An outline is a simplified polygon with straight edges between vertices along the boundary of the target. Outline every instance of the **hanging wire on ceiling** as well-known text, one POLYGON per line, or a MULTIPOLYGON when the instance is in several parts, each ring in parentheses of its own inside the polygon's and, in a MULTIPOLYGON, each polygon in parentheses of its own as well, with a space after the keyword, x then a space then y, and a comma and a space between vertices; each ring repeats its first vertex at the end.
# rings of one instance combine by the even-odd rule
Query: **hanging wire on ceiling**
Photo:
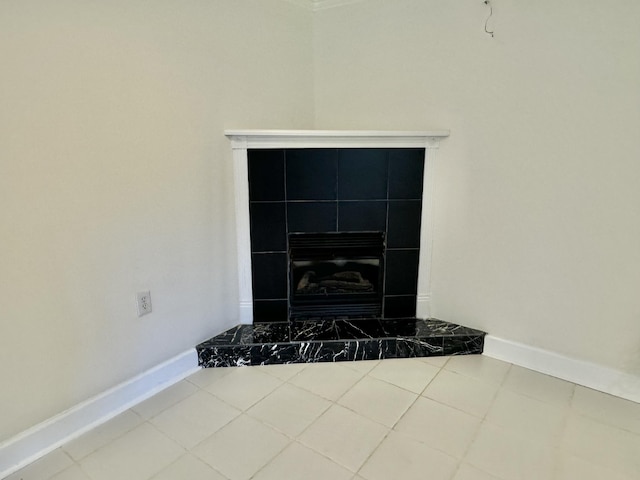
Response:
POLYGON ((493 9, 491 4, 489 0, 484 0, 484 4, 488 6, 489 8, 489 14, 485 21, 484 27, 484 31, 493 38, 494 36, 494 31, 492 30, 488 30, 487 25, 493 14, 493 9))

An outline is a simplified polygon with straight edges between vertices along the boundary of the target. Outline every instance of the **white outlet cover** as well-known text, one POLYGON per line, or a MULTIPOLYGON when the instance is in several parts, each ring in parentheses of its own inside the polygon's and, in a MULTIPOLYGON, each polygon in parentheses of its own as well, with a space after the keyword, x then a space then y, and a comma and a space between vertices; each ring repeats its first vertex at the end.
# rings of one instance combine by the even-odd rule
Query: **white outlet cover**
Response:
POLYGON ((144 291, 136 293, 136 299, 137 313, 139 317, 152 312, 152 306, 151 302, 150 291, 144 291))

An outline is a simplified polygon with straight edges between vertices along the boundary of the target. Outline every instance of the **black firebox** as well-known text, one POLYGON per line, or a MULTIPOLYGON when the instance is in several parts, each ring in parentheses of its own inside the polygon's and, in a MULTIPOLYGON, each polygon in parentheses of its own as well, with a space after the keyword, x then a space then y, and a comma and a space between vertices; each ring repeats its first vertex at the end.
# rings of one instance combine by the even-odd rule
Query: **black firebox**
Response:
POLYGON ((380 317, 382 313, 385 253, 385 233, 380 231, 372 232, 357 232, 298 233, 289 233, 288 250, 289 276, 289 318, 293 320, 311 318, 341 318, 380 317))

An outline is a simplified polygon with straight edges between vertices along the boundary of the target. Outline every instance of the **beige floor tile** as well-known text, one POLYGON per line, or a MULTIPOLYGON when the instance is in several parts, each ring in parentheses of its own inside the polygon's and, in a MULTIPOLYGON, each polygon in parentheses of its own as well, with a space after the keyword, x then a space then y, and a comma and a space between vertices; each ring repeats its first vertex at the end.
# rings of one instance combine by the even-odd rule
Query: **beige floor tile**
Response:
POLYGON ((387 433, 388 429, 349 410, 338 405, 334 405, 306 430, 299 438, 300 442, 313 449, 352 471, 356 472, 366 459, 382 440, 387 433))
POLYGON ((192 448, 206 438, 213 434, 240 414, 241 412, 218 399, 205 391, 199 391, 164 411, 150 420, 158 429, 187 449, 192 448))
POLYGON ((13 474, 5 478, 5 480, 43 480, 48 479, 52 476, 72 466, 74 461, 61 449, 57 449, 13 474))
POLYGON ((482 355, 461 355, 451 357, 445 368, 448 370, 477 379, 491 382, 501 384, 510 368, 511 364, 482 355))
POLYGON ((218 472, 214 471, 211 467, 200 460, 189 454, 185 454, 175 462, 164 469, 151 480, 227 480, 224 476, 218 472))
POLYGON ((391 432, 364 465, 358 473, 368 480, 387 480, 391 478, 397 478, 405 480, 419 479, 440 480, 449 480, 456 470, 457 462, 454 458, 433 449, 422 443, 398 433, 391 432))
POLYGON ((595 464, 586 460, 573 455, 568 454, 563 456, 560 460, 557 474, 555 480, 637 480, 638 474, 634 476, 628 476, 622 473, 600 465, 595 464))
POLYGON ((369 372, 380 363, 380 360, 364 360, 362 361, 355 361, 341 362, 341 366, 351 369, 355 370, 363 374, 367 374, 369 372))
MULTIPOLYGON (((77 465, 72 465, 71 467, 66 469, 59 473, 51 477, 50 476, 51 480, 91 480, 89 476, 77 465)), ((24 480, 27 480, 27 477, 24 477, 24 480)))
POLYGON ((187 381, 183 380, 135 406, 130 408, 144 419, 149 419, 182 400, 199 390, 195 385, 187 381))
POLYGON ((536 442, 516 435, 500 427, 485 423, 480 428, 479 432, 465 457, 464 461, 481 470, 504 480, 553 480, 555 465, 555 457, 556 447, 540 442, 536 442))
POLYGON ((369 377, 365 377, 341 397, 338 403, 363 416, 389 427, 393 427, 395 424, 413 403, 416 399, 418 395, 383 381, 369 377))
POLYGON ((290 383, 330 400, 335 401, 340 397, 358 381, 362 378, 362 374, 351 369, 339 365, 335 363, 328 364, 323 362, 322 364, 310 364, 301 372, 290 380, 290 383))
POLYGON ((64 445, 63 448, 74 460, 79 460, 134 428, 142 423, 140 416, 131 410, 128 410, 72 441, 64 445))
POLYGON ((149 478, 173 462, 184 453, 184 449, 161 433, 154 427, 146 423, 139 426, 88 456, 79 463, 82 468, 93 480, 137 480, 149 478))
POLYGON ((486 421, 504 428, 516 434, 544 442, 550 442, 554 444, 558 444, 564 428, 569 409, 565 407, 561 407, 519 394, 507 389, 500 389, 486 417, 486 421))
POLYGON ((576 386, 571 407, 577 412, 612 426, 627 430, 640 435, 640 404, 580 386, 576 386))
POLYGON ((467 464, 462 464, 459 468, 452 480, 501 480, 496 477, 467 464))
POLYGON ((243 414, 224 427, 192 450, 192 453, 231 480, 247 480, 285 448, 290 441, 289 438, 255 419, 243 414))
POLYGON ((353 473, 345 469, 327 458, 308 448, 296 442, 291 444, 272 461, 253 477, 254 480, 277 480, 290 479, 323 480, 329 479, 334 480, 351 480, 353 473))
POLYGON ((447 356, 433 356, 429 357, 416 357, 415 360, 421 361, 427 363, 436 367, 440 368, 444 367, 451 357, 447 356))
POLYGON ((428 384, 438 373, 440 369, 423 361, 410 358, 408 359, 390 359, 382 361, 369 373, 370 376, 387 382, 415 393, 420 394, 428 384))
POLYGON ((289 384, 284 384, 248 410, 247 414, 264 422, 293 437, 298 435, 331 406, 331 402, 321 397, 289 384))
POLYGON ((297 364, 280 364, 260 366, 254 367, 281 380, 286 381, 299 373, 305 368, 306 364, 302 363, 297 364))
POLYGON ((465 454, 479 427, 481 420, 469 414, 426 398, 420 397, 411 407, 393 429, 427 445, 457 458, 461 458, 465 454))
POLYGON ((566 406, 570 404, 574 389, 574 384, 560 379, 517 366, 513 364, 503 383, 503 387, 533 398, 560 406, 566 406))
POLYGON ((455 480, 636 480, 640 471, 640 405, 528 370, 480 356, 440 357, 347 363, 204 369, 8 477, 7 480, 165 480, 181 478, 216 480, 287 478, 329 478, 359 480, 377 480, 383 478, 421 478, 455 480))
POLYGON ((588 461, 620 472, 637 478, 640 471, 640 436, 599 422, 573 412, 569 415, 563 440, 563 447, 569 452, 588 461))
POLYGON ((243 368, 241 367, 216 367, 214 368, 203 368, 186 378, 187 381, 201 388, 205 388, 224 377, 232 373, 238 368, 243 368))
POLYGON ((205 389, 209 392, 212 393, 229 404, 242 410, 245 410, 263 398, 282 384, 282 381, 268 374, 262 372, 258 369, 250 367, 234 367, 232 372, 217 381, 205 389))
POLYGON ((422 395, 452 407, 482 418, 489 409, 500 385, 489 382, 482 381, 443 369, 432 381, 424 391, 422 395))

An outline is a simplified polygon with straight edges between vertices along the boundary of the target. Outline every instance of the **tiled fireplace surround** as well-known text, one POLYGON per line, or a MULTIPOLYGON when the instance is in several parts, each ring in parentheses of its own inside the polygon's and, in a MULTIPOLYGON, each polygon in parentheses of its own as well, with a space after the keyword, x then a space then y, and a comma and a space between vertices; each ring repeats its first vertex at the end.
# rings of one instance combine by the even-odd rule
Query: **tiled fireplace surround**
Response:
POLYGON ((207 367, 255 364, 332 361, 473 353, 482 353, 484 332, 430 318, 429 291, 433 181, 433 164, 440 139, 449 135, 445 132, 261 131, 226 131, 232 143, 234 163, 241 324, 197 347, 200 364, 207 367), (288 233, 383 231, 386 239, 384 274, 383 318, 350 320, 316 319, 288 321, 288 233))
POLYGON ((272 149, 268 150, 249 150, 248 156, 254 322, 282 321, 287 319, 288 269, 287 246, 287 233, 382 231, 386 234, 386 253, 383 309, 385 318, 413 317, 416 313, 416 305, 422 200, 424 149, 272 149))

